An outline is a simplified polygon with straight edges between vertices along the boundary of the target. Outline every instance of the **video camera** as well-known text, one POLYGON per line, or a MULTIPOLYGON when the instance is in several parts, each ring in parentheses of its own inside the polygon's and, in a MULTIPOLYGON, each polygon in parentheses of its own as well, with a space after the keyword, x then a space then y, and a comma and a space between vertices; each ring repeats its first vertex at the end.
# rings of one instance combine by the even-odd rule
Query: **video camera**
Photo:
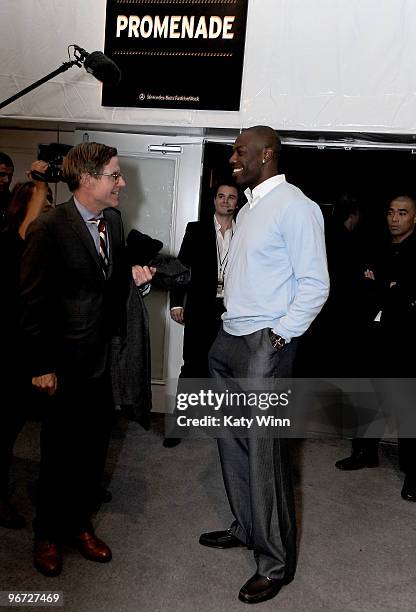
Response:
POLYGON ((48 144, 38 144, 38 159, 47 162, 49 166, 45 173, 34 171, 31 172, 32 177, 37 180, 52 183, 57 183, 63 180, 62 175, 62 167, 63 159, 72 147, 71 145, 56 143, 52 143, 48 144))

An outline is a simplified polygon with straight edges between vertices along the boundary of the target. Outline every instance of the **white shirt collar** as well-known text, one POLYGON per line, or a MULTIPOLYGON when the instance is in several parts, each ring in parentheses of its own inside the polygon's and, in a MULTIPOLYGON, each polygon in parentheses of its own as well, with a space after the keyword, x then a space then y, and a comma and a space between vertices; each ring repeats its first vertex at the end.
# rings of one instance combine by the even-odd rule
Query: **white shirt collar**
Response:
MULTIPOLYGON (((214 214, 214 224, 216 232, 220 231, 221 227, 221 226, 216 217, 215 212, 214 214)), ((233 218, 231 228, 225 231, 228 231, 235 228, 235 222, 233 218)))
POLYGON ((258 185, 252 190, 248 187, 244 192, 247 199, 250 209, 254 207, 256 203, 278 185, 286 181, 284 174, 279 174, 271 177, 267 179, 258 185))

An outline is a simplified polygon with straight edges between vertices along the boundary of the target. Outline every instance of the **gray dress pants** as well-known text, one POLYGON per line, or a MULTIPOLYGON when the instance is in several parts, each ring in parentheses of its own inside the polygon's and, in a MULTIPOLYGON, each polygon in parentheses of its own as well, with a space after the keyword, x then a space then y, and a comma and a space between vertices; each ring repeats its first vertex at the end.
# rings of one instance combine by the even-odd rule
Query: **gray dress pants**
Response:
MULTIPOLYGON (((261 438, 255 435, 245 439, 230 437, 218 439, 218 444, 224 482, 231 509, 235 519, 230 528, 234 535, 253 549, 257 564, 257 571, 260 575, 289 580, 293 578, 296 566, 296 526, 292 479, 286 438, 261 438)), ((269 328, 244 336, 232 336, 221 329, 210 351, 209 360, 211 375, 217 379, 237 379, 285 378, 291 376, 297 341, 293 340, 281 350, 274 349, 269 338, 269 328)), ((236 384, 233 380, 233 390, 237 390, 236 384)))

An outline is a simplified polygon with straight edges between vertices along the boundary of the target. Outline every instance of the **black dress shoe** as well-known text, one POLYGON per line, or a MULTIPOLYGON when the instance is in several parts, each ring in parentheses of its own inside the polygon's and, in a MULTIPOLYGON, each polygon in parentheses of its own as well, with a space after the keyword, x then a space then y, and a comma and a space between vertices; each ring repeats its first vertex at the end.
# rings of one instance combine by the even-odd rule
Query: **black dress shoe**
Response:
POLYGON ((275 597, 287 582, 285 579, 277 579, 271 578, 257 574, 256 574, 248 580, 241 589, 238 597, 240 601, 251 604, 260 603, 275 597))
POLYGON ((175 447, 181 443, 181 438, 164 438, 163 443, 163 447, 167 448, 171 448, 175 447))
POLYGON ((205 533, 200 536, 199 541, 200 544, 209 547, 224 549, 236 547, 245 547, 246 545, 241 541, 231 534, 230 530, 226 530, 222 531, 217 531, 205 533))
POLYGON ((378 467, 379 463, 378 454, 370 454, 366 452, 362 451, 354 451, 351 456, 338 461, 334 464, 336 468, 344 471, 350 471, 357 470, 365 468, 371 468, 378 467))
POLYGON ((406 475, 401 493, 401 496, 404 500, 414 502, 416 502, 416 481, 413 479, 411 479, 407 476, 406 475))
POLYGON ((6 499, 0 499, 0 526, 10 529, 23 529, 26 525, 26 520, 21 516, 10 502, 6 499))

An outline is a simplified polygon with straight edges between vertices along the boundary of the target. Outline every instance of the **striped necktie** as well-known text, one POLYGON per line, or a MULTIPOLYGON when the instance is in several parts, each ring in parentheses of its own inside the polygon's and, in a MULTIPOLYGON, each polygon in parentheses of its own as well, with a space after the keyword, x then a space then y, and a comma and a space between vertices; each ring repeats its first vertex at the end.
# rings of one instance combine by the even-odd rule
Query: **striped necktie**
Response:
POLYGON ((108 250, 108 243, 106 223, 103 217, 97 219, 93 219, 89 222, 96 224, 98 229, 99 237, 99 257, 104 276, 107 277, 108 269, 109 265, 108 250))

